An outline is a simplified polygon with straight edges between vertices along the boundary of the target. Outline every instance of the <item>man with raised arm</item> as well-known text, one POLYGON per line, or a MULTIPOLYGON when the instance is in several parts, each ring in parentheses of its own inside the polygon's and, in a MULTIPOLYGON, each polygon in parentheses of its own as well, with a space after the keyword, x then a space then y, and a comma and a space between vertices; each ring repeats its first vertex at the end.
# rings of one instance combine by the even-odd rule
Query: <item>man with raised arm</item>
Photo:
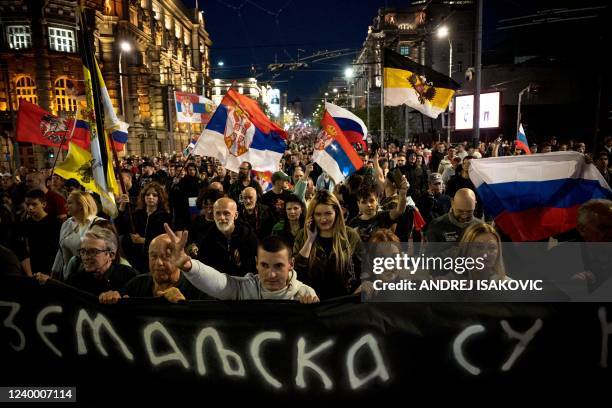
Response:
POLYGON ((198 289, 216 298, 223 300, 251 300, 255 299, 276 300, 297 300, 302 303, 315 303, 319 301, 314 289, 297 280, 297 274, 293 268, 294 261, 291 255, 291 250, 283 240, 274 236, 269 237, 260 241, 257 252, 256 263, 257 274, 248 273, 243 277, 232 276, 218 271, 187 255, 184 250, 188 233, 184 231, 173 232, 166 223, 165 230, 172 243, 168 262, 172 263, 181 270, 186 278, 198 289))

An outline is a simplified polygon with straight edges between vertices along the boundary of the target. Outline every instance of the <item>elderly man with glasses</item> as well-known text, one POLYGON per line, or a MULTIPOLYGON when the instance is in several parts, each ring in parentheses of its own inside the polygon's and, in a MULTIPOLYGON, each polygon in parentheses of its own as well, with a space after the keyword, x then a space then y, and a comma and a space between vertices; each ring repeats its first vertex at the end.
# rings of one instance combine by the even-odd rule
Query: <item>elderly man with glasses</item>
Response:
MULTIPOLYGON (((78 255, 71 258, 67 266, 68 270, 66 284, 97 296, 106 291, 123 289, 128 282, 139 273, 130 266, 119 263, 117 237, 113 231, 98 226, 94 226, 82 237, 78 255)), ((48 278, 47 274, 38 273, 34 276, 42 283, 46 282, 48 278)))

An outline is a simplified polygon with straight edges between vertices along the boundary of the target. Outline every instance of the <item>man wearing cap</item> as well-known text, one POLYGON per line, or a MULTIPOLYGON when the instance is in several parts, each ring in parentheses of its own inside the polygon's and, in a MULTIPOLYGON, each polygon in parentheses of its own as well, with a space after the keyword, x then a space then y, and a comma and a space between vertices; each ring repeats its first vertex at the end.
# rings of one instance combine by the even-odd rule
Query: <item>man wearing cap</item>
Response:
POLYGON ((281 219, 284 209, 284 205, 287 198, 291 193, 288 190, 288 184, 290 179, 288 175, 281 171, 277 171, 272 176, 272 189, 264 194, 261 200, 262 204, 266 205, 274 211, 277 218, 281 219))
POLYGON ((419 210, 428 225, 433 220, 447 213, 448 213, 451 207, 451 198, 447 195, 443 193, 444 185, 442 177, 439 173, 432 173, 429 177, 429 187, 427 193, 420 197, 416 204, 419 210))
POLYGON ((155 167, 152 162, 147 160, 142 164, 141 169, 141 174, 140 178, 138 182, 139 190, 143 188, 147 184, 153 181, 157 180, 155 176, 155 167))

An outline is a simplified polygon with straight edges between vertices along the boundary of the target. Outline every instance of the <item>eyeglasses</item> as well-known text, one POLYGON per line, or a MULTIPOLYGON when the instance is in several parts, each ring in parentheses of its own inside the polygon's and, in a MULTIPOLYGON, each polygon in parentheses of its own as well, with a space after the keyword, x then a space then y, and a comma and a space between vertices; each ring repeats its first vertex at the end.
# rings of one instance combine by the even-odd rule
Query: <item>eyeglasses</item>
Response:
POLYGON ((111 252, 107 249, 102 250, 95 248, 82 248, 78 250, 78 254, 80 258, 89 257, 94 257, 102 253, 111 252))

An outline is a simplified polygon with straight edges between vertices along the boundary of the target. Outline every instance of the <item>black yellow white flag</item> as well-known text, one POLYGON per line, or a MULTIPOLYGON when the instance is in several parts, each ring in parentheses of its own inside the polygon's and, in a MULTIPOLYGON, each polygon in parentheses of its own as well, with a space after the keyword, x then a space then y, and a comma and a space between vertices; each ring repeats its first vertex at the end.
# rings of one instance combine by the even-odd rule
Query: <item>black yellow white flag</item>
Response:
POLYGON ((419 64, 389 49, 385 49, 384 60, 384 106, 393 106, 406 105, 419 111, 428 117, 437 118, 439 114, 445 111, 459 85, 452 79, 428 67, 419 64))

